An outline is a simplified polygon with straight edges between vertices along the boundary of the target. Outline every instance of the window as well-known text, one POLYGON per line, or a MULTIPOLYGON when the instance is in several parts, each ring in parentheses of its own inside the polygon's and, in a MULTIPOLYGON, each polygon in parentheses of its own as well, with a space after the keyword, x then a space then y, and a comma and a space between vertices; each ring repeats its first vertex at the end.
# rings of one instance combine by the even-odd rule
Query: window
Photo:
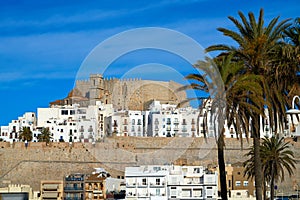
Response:
POLYGON ((202 190, 200 189, 193 189, 193 197, 201 197, 202 195, 202 190))
POLYGON ((194 173, 200 173, 200 168, 194 168, 194 173))
POLYGON ((158 188, 156 188, 156 196, 160 196, 160 189, 158 188))
POLYGON ((248 186, 248 181, 243 181, 243 186, 248 186))
POLYGON ((61 115, 68 115, 68 110, 61 110, 61 115))
POLYGON ((146 185, 146 178, 143 178, 142 181, 142 185, 146 185))
POLYGON ((70 115, 75 115, 75 110, 70 110, 70 115))
POLYGON ((191 189, 182 189, 182 197, 191 197, 191 189))
POLYGON ((135 119, 132 119, 132 125, 135 125, 135 119))
POLYGON ((236 181, 235 185, 237 186, 241 186, 241 181, 236 181))
POLYGON ((229 180, 228 183, 228 187, 231 187, 231 180, 229 180))
POLYGON ((160 185, 160 179, 156 179, 156 185, 160 185))

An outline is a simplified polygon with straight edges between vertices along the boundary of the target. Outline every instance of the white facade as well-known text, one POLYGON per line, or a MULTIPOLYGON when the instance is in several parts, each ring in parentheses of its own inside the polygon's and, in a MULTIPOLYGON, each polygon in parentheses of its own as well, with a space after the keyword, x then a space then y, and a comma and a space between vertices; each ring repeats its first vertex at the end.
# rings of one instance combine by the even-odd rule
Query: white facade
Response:
POLYGON ((48 108, 38 108, 38 127, 48 127, 51 133, 53 141, 58 142, 58 141, 75 142, 92 142, 96 140, 99 140, 104 137, 105 132, 104 119, 107 116, 113 113, 112 104, 103 105, 98 101, 97 104, 92 106, 86 107, 81 107, 76 104, 73 105, 59 106, 48 108))
POLYGON ((167 177, 169 173, 169 166, 142 166, 140 167, 126 167, 125 170, 126 192, 126 200, 137 200, 141 199, 148 200, 168 200, 167 191, 167 177))
POLYGON ((150 109, 148 115, 144 117, 148 119, 149 128, 147 126, 147 136, 160 137, 201 137, 200 133, 201 132, 197 133, 197 119, 199 115, 199 111, 191 107, 183 108, 176 108, 176 105, 161 104, 157 101, 152 101, 154 102, 150 105, 150 109))
POLYGON ((1 138, 5 141, 10 142, 15 141, 19 141, 19 136, 20 130, 21 132, 24 127, 29 127, 32 132, 36 131, 35 130, 36 124, 36 116, 34 112, 27 112, 22 116, 18 117, 18 119, 17 120, 13 120, 7 125, 9 126, 1 126, 1 131, 0 138, 1 138))
POLYGON ((300 114, 298 114, 294 113, 296 114, 288 114, 288 129, 289 127, 288 131, 286 131, 287 136, 292 137, 300 137, 300 122, 297 120, 300 119, 300 114))
POLYGON ((125 168, 126 192, 126 199, 131 200, 137 200, 141 199, 150 200, 158 200, 171 199, 178 200, 182 199, 186 200, 191 199, 197 200, 204 199, 217 199, 218 194, 217 189, 218 177, 217 173, 209 173, 201 166, 182 166, 165 165, 161 166, 151 166, 129 167, 125 168))
POLYGON ((107 134, 109 136, 113 135, 120 136, 134 136, 141 137, 145 136, 144 127, 144 116, 141 111, 134 111, 131 110, 127 111, 121 111, 115 112, 112 116, 108 117, 105 123, 108 131, 107 134))

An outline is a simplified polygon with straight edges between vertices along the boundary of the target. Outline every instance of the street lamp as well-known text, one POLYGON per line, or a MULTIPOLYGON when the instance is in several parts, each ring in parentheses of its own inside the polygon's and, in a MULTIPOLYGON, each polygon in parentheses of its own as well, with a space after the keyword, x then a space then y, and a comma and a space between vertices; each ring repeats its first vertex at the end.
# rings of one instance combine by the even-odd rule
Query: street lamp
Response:
MULTIPOLYGON (((296 95, 296 96, 293 97, 292 104, 292 109, 287 110, 286 113, 286 114, 290 114, 291 116, 291 124, 293 121, 293 114, 300 114, 300 110, 295 108, 295 100, 298 99, 300 103, 300 97, 296 95)), ((296 128, 296 134, 298 137, 298 133, 300 130, 297 129, 300 129, 300 128, 296 128)), ((291 128, 289 125, 289 134, 290 132, 290 128, 291 128)))

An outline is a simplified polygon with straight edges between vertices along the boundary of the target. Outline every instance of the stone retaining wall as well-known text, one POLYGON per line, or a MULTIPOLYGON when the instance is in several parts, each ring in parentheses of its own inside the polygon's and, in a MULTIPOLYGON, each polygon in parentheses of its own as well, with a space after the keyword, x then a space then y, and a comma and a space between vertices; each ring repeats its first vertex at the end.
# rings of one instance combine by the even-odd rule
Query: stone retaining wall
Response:
MULTIPOLYGON (((102 142, 94 144, 88 143, 51 143, 47 145, 44 143, 30 143, 27 149, 23 143, 16 143, 12 144, 0 141, 0 185, 4 187, 7 182, 23 184, 30 184, 34 190, 39 190, 41 180, 63 179, 65 175, 78 172, 85 173, 91 173, 95 167, 104 167, 113 177, 124 176, 124 170, 126 166, 130 166, 148 164, 176 164, 213 166, 217 166, 217 155, 215 139, 193 138, 148 138, 126 137, 117 137, 113 138, 107 138, 102 142)), ((226 163, 231 163, 242 162, 246 159, 244 155, 252 144, 252 141, 243 140, 243 151, 241 148, 241 141, 234 139, 226 139, 225 155, 226 163)), ((292 190, 292 184, 296 182, 300 184, 300 162, 292 178, 286 177, 286 181, 278 185, 286 191, 292 190)), ((292 149, 295 153, 296 159, 300 161, 300 142, 295 142, 291 141, 292 149)))

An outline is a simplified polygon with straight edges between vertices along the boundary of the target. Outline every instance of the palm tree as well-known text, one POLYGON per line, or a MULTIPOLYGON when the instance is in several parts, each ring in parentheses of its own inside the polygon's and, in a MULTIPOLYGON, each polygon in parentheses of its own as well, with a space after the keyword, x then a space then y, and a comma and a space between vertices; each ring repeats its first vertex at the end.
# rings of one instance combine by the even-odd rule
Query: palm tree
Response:
MULTIPOLYGON (((225 145, 224 138, 224 122, 218 117, 225 116, 228 122, 227 125, 229 127, 233 124, 237 133, 241 137, 242 132, 248 134, 249 132, 249 116, 245 114, 247 110, 257 110, 259 113, 258 99, 261 105, 264 100, 261 98, 256 98, 261 96, 262 88, 259 83, 260 76, 249 74, 245 74, 244 66, 239 62, 234 61, 233 54, 225 54, 218 57, 213 60, 208 58, 204 61, 199 61, 193 66, 200 70, 214 63, 216 64, 223 82, 225 90, 225 100, 226 108, 225 113, 215 111, 221 108, 217 104, 221 103, 216 98, 212 99, 209 97, 209 101, 213 104, 212 107, 213 112, 217 117, 219 127, 219 136, 217 137, 218 161, 219 168, 221 189, 221 195, 222 199, 227 199, 226 173, 225 168, 224 149, 225 145), (249 99, 257 104, 248 104, 249 99), (252 91, 254 92, 247 92, 252 91)), ((185 77, 193 82, 189 85, 184 88, 186 89, 194 89, 203 91, 207 93, 210 89, 206 74, 191 74, 185 77)), ((201 97, 197 98, 201 100, 201 97)))
MULTIPOLYGON (((296 169, 296 162, 294 158, 294 154, 290 147, 289 142, 285 142, 283 137, 279 138, 280 137, 277 135, 270 138, 263 138, 260 150, 261 160, 263 167, 264 181, 270 183, 271 193, 271 199, 274 199, 274 183, 280 181, 284 181, 285 175, 285 170, 287 171, 290 177, 294 173, 293 170, 296 169)), ((253 177, 253 174, 255 174, 253 162, 254 159, 253 148, 245 155, 250 157, 248 160, 244 162, 245 170, 244 175, 247 175, 249 179, 249 177, 253 177)))
POLYGON ((27 139, 28 142, 32 140, 33 136, 32 138, 32 130, 31 132, 30 127, 23 127, 21 131, 20 132, 19 136, 19 140, 24 141, 26 141, 27 139))
MULTIPOLYGON (((299 73, 300 69, 300 18, 296 18, 294 21, 293 25, 284 31, 284 39, 287 44, 283 50, 281 55, 280 55, 285 61, 289 61, 290 62, 285 62, 286 65, 284 66, 286 70, 293 71, 290 73, 299 73)), ((289 88, 288 89, 288 96, 289 98, 299 94, 300 88, 299 84, 300 82, 300 76, 294 77, 296 76, 291 76, 293 77, 283 77, 283 82, 294 83, 293 85, 287 84, 291 87, 289 88)))
POLYGON ((43 127, 40 135, 38 135, 38 142, 46 142, 46 146, 50 141, 52 137, 51 136, 51 135, 50 131, 48 127, 47 128, 43 127))
MULTIPOLYGON (((224 138, 224 127, 221 131, 220 128, 224 123, 220 123, 220 116, 222 116, 221 108, 217 105, 219 102, 218 100, 219 96, 212 98, 211 95, 209 97, 205 97, 204 105, 200 109, 199 114, 202 113, 202 109, 205 108, 205 103, 211 102, 212 104, 211 109, 212 107, 212 113, 215 113, 210 115, 211 119, 210 120, 214 117, 218 118, 218 126, 219 124, 218 130, 220 135, 216 138, 217 146, 218 156, 219 174, 220 172, 219 178, 221 186, 221 197, 223 200, 227 200, 227 186, 225 166, 224 151, 224 145, 225 147, 224 138)), ((193 82, 189 85, 185 86, 180 89, 188 89, 199 90, 209 94, 210 85, 208 80, 209 72, 207 74, 202 74, 198 73, 192 74, 187 75, 185 78, 193 82)), ((201 70, 207 66, 213 65, 213 60, 207 57, 204 61, 198 61, 194 66, 196 69, 201 70)), ((204 116, 204 123, 202 124, 207 124, 207 114, 205 111, 204 116)), ((202 97, 196 97, 196 99, 201 100, 204 98, 202 97)), ((199 125, 199 118, 198 116, 197 124, 199 125)), ((187 99, 191 101, 195 99, 187 99)), ((199 132, 199 128, 197 128, 197 132, 199 132)), ((215 128, 215 136, 217 132, 215 128)), ((205 139, 207 134, 204 134, 205 139)), ((205 126, 204 129, 208 126, 205 126)))
MULTIPOLYGON (((235 47, 230 45, 214 45, 207 48, 207 51, 221 51, 227 53, 233 53, 236 59, 241 60, 249 73, 264 76, 262 84, 264 91, 261 97, 265 99, 269 104, 268 109, 272 120, 270 123, 272 127, 272 122, 277 123, 283 115, 277 115, 280 113, 285 113, 284 104, 279 104, 282 100, 280 91, 275 86, 271 88, 270 85, 270 81, 278 71, 275 64, 279 49, 281 49, 282 34, 285 29, 291 25, 287 23, 289 20, 284 20, 278 23, 279 17, 274 18, 267 26, 264 25, 263 14, 263 9, 261 9, 257 22, 253 13, 249 12, 248 16, 249 20, 242 12, 238 12, 241 22, 233 17, 227 17, 233 22, 237 29, 237 32, 224 28, 219 28, 217 29, 225 35, 229 37, 237 43, 239 47, 235 47)), ((264 111, 264 106, 261 106, 258 114, 255 109, 251 111, 251 131, 253 138, 255 171, 256 193, 256 198, 260 200, 262 199, 262 168, 260 156, 260 113, 264 111)), ((277 124, 273 126, 277 128, 277 124)))

